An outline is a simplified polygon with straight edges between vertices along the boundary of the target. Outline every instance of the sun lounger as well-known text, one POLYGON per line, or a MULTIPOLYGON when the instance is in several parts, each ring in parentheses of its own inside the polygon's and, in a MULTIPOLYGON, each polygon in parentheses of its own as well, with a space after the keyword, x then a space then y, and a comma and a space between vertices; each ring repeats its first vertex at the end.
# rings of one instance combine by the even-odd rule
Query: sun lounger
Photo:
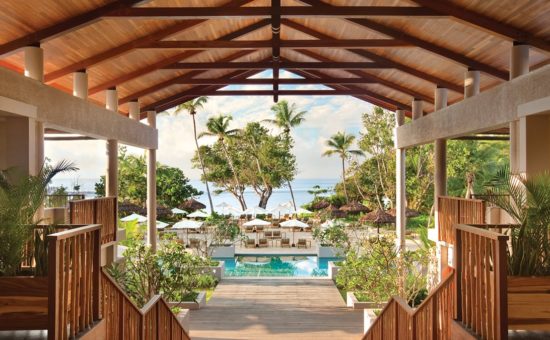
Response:
POLYGON ((281 231, 280 230, 276 230, 272 232, 272 238, 275 239, 281 239, 282 237, 281 231))
POLYGON ((260 248, 264 247, 268 247, 268 240, 264 238, 260 238, 259 241, 259 246, 260 248))
POLYGON ((290 248, 290 239, 286 238, 282 238, 280 244, 281 247, 286 247, 290 248))
POLYGON ((264 229, 264 227, 262 226, 256 226, 256 231, 259 232, 263 231, 264 229))
POLYGON ((246 226, 245 228, 245 232, 249 232, 250 233, 254 232, 254 227, 252 226, 246 226))
POLYGON ((311 245, 310 241, 309 241, 305 239, 298 239, 297 247, 300 248, 306 248, 311 247, 311 245), (309 244, 307 243, 309 242, 309 244))
POLYGON ((273 237, 273 232, 271 231, 265 231, 264 233, 264 237, 267 239, 272 239, 273 237))
POLYGON ((255 248, 256 244, 255 245, 255 240, 253 239, 247 239, 245 243, 245 247, 248 248, 255 248))

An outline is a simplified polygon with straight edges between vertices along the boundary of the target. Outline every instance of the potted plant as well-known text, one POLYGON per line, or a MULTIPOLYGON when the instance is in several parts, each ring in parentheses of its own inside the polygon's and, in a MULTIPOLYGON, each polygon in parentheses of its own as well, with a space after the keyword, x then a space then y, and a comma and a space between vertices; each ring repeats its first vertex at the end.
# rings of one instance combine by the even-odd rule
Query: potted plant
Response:
POLYGON ((235 254, 235 244, 241 241, 245 236, 240 230, 237 224, 228 220, 225 217, 213 215, 208 221, 212 226, 209 230, 209 239, 204 243, 204 247, 200 249, 204 256, 218 258, 233 258, 235 254))
POLYGON ((508 309, 509 325, 511 329, 550 329, 550 314, 548 310, 550 303, 550 174, 546 173, 533 176, 511 174, 507 167, 498 171, 486 186, 487 196, 486 200, 500 208, 510 215, 519 225, 514 228, 510 228, 510 242, 507 253, 508 257, 508 309), (526 324, 527 319, 537 320, 537 324, 526 324))
POLYGON ((76 170, 72 163, 62 162, 52 167, 44 166, 36 176, 24 175, 16 169, 12 169, 0 171, 0 238, 2 245, 0 252, 0 303, 3 307, 0 317, 4 322, 0 323, 0 330, 25 329, 42 329, 47 328, 48 283, 47 272, 47 249, 46 236, 54 230, 50 227, 37 227, 41 220, 37 217, 37 213, 42 206, 49 183, 59 173, 76 170))

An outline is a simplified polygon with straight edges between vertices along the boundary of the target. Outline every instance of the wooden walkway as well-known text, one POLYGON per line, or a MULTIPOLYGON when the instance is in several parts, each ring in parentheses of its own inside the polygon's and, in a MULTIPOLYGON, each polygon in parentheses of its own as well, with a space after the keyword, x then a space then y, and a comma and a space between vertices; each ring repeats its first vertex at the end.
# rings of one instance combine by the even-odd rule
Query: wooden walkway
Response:
POLYGON ((363 311, 348 309, 332 281, 327 279, 224 279, 217 287, 212 298, 204 309, 191 311, 191 339, 279 339, 288 340, 301 339, 340 339, 360 339, 363 331, 363 311))

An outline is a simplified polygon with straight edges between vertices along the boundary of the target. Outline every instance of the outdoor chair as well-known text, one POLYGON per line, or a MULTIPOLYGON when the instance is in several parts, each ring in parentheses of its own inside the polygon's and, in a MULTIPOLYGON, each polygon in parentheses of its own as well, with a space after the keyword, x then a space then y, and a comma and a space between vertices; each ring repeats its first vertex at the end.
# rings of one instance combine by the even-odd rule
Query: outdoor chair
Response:
POLYGON ((252 226, 246 226, 245 229, 246 232, 250 232, 250 233, 254 232, 254 227, 252 226))
POLYGON ((272 238, 275 239, 280 239, 282 238, 281 233, 281 231, 280 230, 276 230, 272 232, 272 238))
POLYGON ((259 246, 260 248, 264 247, 268 247, 268 240, 264 238, 260 238, 259 241, 259 246))
POLYGON ((308 248, 308 246, 311 247, 310 241, 308 245, 308 241, 305 239, 298 239, 297 247, 300 248, 308 248))
POLYGON ((274 235, 272 234, 275 232, 271 231, 265 231, 264 233, 264 237, 268 239, 272 239, 274 235))
POLYGON ((262 232, 264 229, 264 227, 262 226, 257 226, 256 228, 256 232, 262 232))
POLYGON ((280 244, 280 245, 282 248, 286 247, 290 248, 290 239, 288 238, 282 238, 280 244))
POLYGON ((312 232, 312 226, 309 226, 304 228, 304 232, 312 232))
POLYGON ((245 243, 245 247, 248 248, 255 248, 256 244, 255 245, 255 240, 253 239, 247 239, 245 243))

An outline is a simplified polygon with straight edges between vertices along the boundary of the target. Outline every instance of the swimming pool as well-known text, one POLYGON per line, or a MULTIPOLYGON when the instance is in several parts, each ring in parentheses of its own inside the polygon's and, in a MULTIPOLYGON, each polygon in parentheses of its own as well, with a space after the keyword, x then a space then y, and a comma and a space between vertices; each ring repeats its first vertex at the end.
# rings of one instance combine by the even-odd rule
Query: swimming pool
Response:
POLYGON ((319 258, 314 255, 237 255, 233 258, 216 258, 225 262, 225 276, 228 277, 328 277, 328 262, 339 260, 335 258, 319 258))

